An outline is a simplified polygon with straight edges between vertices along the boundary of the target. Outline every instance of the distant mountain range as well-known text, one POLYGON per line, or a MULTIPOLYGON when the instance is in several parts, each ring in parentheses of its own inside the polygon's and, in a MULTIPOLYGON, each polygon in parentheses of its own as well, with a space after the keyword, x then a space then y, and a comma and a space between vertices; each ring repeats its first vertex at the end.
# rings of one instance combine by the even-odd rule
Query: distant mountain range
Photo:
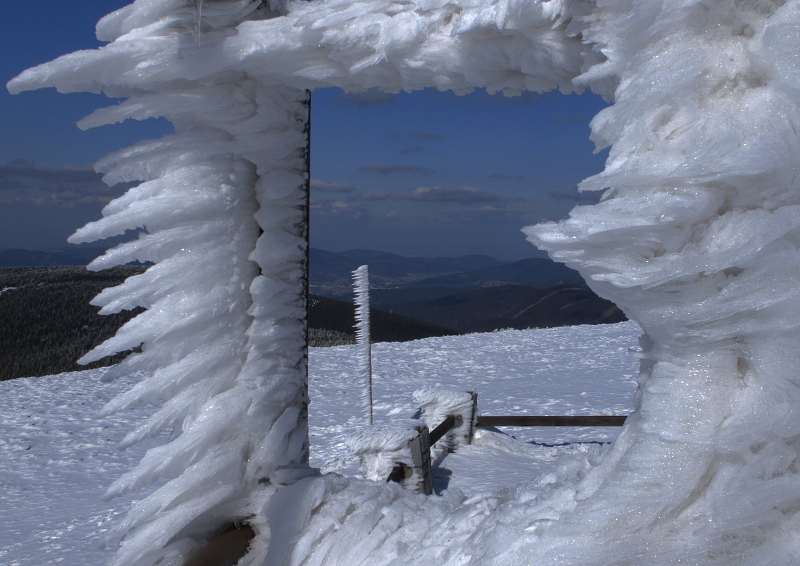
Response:
POLYGON ((619 323, 627 318, 613 303, 597 296, 586 285, 560 285, 543 289, 514 285, 505 285, 480 289, 465 290, 435 298, 410 301, 400 303, 376 305, 376 308, 466 333, 490 331, 509 328, 520 329, 585 324, 619 323))
MULTIPOLYGON (((99 308, 91 305, 90 300, 107 287, 121 284, 126 278, 144 271, 144 266, 122 266, 99 272, 90 272, 80 266, 38 266, 0 269, 0 380, 52 374, 104 366, 119 362, 127 354, 119 354, 85 366, 78 366, 75 361, 98 344, 114 335, 118 328, 144 309, 103 316, 96 315, 99 308)), ((309 303, 309 337, 311 346, 330 346, 355 342, 354 317, 354 304, 311 295, 309 303)), ((371 314, 373 342, 402 341, 455 334, 459 332, 374 309, 371 314)))
POLYGON ((332 252, 312 249, 310 259, 310 287, 316 294, 352 302, 352 271, 361 265, 369 265, 371 288, 370 295, 373 308, 461 332, 483 332, 506 328, 547 327, 580 324, 612 323, 625 320, 625 316, 614 304, 599 297, 590 290, 578 272, 548 259, 530 258, 512 262, 505 262, 486 256, 464 256, 453 258, 407 258, 393 254, 363 250, 332 252))
MULTIPOLYGON (((420 337, 441 332, 479 332, 505 328, 523 328, 616 322, 626 319, 615 305, 596 296, 587 286, 578 272, 548 259, 530 258, 509 263, 484 255, 468 255, 452 258, 410 258, 390 253, 371 250, 356 250, 333 252, 312 248, 310 252, 310 291, 315 295, 343 301, 352 304, 352 271, 362 265, 369 265, 372 308, 412 319, 437 327, 412 328, 412 322, 393 319, 391 323, 404 326, 401 335, 420 337)), ((105 250, 80 246, 67 251, 47 252, 20 250, 0 250, 0 267, 75 265, 85 265, 105 250)), ((350 318, 345 323, 342 308, 324 301, 326 312, 333 313, 319 329, 339 334, 342 328, 351 326, 350 318)), ((309 312, 312 319, 319 315, 309 312)))
POLYGON ((561 284, 583 284, 583 280, 579 273, 563 265, 548 259, 530 258, 512 262, 505 262, 488 256, 470 255, 451 258, 409 258, 390 253, 365 250, 354 250, 343 252, 330 252, 312 248, 310 254, 310 285, 313 293, 334 298, 349 299, 352 295, 352 271, 362 265, 368 265, 373 299, 377 303, 390 303, 443 296, 453 292, 453 288, 470 289, 508 285, 520 285, 538 288, 545 288, 561 284))
POLYGON ((379 289, 406 286, 423 280, 500 266, 506 263, 491 257, 479 255, 469 255, 452 258, 410 258, 391 253, 369 250, 352 250, 341 252, 332 252, 311 248, 310 253, 310 283, 312 292, 327 296, 347 295, 352 287, 352 271, 364 264, 369 266, 371 288, 379 289))
POLYGON ((543 288, 563 284, 582 284, 583 280, 579 273, 560 263, 556 263, 549 259, 533 258, 527 258, 519 261, 447 275, 423 279, 410 284, 411 287, 453 287, 468 288, 493 287, 505 285, 522 285, 537 288, 543 288))

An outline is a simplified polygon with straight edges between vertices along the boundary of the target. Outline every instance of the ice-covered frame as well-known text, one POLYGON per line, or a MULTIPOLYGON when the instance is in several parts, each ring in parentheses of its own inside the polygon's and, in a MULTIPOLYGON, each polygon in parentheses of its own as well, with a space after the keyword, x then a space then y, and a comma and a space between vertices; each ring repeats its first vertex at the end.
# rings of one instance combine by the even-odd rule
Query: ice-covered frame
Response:
POLYGON ((403 545, 403 563, 425 563, 446 556, 451 563, 521 563, 624 564, 659 556, 722 564, 792 564, 799 549, 794 529, 800 508, 798 341, 800 314, 800 198, 798 194, 799 4, 798 0, 336 0, 287 3, 244 0, 140 0, 100 21, 97 35, 110 44, 96 51, 74 53, 26 72, 8 84, 12 91, 48 86, 128 97, 122 104, 98 111, 80 124, 84 127, 163 115, 175 125, 175 135, 117 152, 96 164, 109 182, 144 181, 104 209, 104 218, 79 230, 72 241, 91 241, 145 225, 146 236, 108 252, 91 266, 97 269, 137 259, 157 265, 96 298, 105 313, 141 305, 148 308, 85 360, 145 343, 144 352, 129 358, 116 371, 151 370, 153 376, 108 405, 109 412, 141 399, 160 403, 162 408, 126 438, 127 443, 172 428, 173 438, 109 488, 112 496, 164 477, 168 482, 134 506, 118 532, 124 537, 115 564, 176 563, 224 523, 246 518, 258 532, 246 564, 389 563, 403 545), (608 189, 600 204, 575 208, 568 219, 525 229, 530 240, 580 272, 597 293, 616 302, 644 331, 638 407, 612 449, 590 467, 543 491, 507 493, 495 508, 450 496, 430 501, 422 514, 412 498, 386 485, 369 486, 330 475, 315 479, 308 470, 302 291, 306 90, 324 86, 395 91, 434 87, 462 92, 478 87, 507 92, 593 89, 615 103, 592 120, 592 138, 599 147, 612 146, 605 171, 581 183, 584 190, 608 189), (372 526, 362 558, 331 551, 350 547, 367 520, 372 526), (464 517, 472 532, 454 541, 447 517, 464 517))

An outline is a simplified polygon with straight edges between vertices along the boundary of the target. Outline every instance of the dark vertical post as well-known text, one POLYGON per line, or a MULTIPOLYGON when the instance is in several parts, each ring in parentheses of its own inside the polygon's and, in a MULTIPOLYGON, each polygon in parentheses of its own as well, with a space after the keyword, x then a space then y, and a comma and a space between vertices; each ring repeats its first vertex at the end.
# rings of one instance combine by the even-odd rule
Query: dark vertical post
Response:
POLYGON ((418 429, 419 434, 412 439, 409 443, 416 476, 416 486, 417 491, 426 495, 431 495, 433 491, 430 450, 429 430, 426 425, 418 429))
POLYGON ((310 276, 310 193, 311 175, 310 166, 311 144, 311 91, 306 89, 307 100, 306 104, 307 110, 307 117, 304 132, 306 136, 305 161, 306 184, 305 189, 305 222, 303 232, 306 245, 305 255, 304 276, 304 286, 306 310, 305 326, 306 328, 306 361, 309 342, 308 314, 309 300, 310 276))
MULTIPOLYGON (((304 211, 305 215, 302 230, 305 243, 305 257, 303 269, 303 287, 305 306, 305 316, 304 320, 305 332, 305 342, 303 347, 305 366, 305 388, 302 418, 308 420, 308 404, 310 400, 308 390, 309 373, 308 368, 309 328, 309 319, 308 315, 309 309, 310 269, 310 193, 311 175, 310 166, 311 144, 311 91, 306 89, 306 103, 307 112, 304 132, 306 136, 305 159, 305 168, 306 182, 305 186, 304 211)), ((307 465, 310 452, 310 445, 305 455, 307 465)))
POLYGON ((467 444, 472 444, 474 436, 474 430, 476 427, 478 410, 477 412, 477 406, 478 396, 477 392, 469 392, 472 397, 472 410, 470 418, 468 435, 467 440, 467 444))

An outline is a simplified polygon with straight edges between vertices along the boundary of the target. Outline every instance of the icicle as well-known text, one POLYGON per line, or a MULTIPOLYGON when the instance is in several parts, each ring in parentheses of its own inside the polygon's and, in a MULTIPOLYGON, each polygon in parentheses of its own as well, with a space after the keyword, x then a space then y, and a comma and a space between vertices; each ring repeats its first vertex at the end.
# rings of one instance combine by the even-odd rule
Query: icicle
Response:
POLYGON ((195 39, 196 47, 200 48, 201 21, 202 23, 202 9, 204 0, 191 0, 192 3, 195 9, 195 39))
POLYGON ((364 385, 362 397, 368 422, 371 426, 373 422, 373 402, 372 379, 369 296, 369 281, 368 266, 364 265, 353 271, 356 312, 356 321, 355 327, 359 352, 359 376, 364 385))

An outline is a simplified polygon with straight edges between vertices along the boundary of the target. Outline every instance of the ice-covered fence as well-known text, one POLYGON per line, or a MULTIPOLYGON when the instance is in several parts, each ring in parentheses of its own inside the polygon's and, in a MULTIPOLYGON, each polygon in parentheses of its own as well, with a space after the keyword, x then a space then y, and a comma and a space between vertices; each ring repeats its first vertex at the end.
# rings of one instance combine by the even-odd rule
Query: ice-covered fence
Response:
POLYGON ((157 265, 97 299, 106 312, 143 305, 149 309, 85 360, 144 343, 143 353, 129 357, 120 371, 155 370, 152 378, 108 406, 114 411, 140 399, 163 404, 160 410, 129 437, 129 443, 166 428, 175 431, 171 443, 148 454, 137 469, 112 487, 112 494, 163 478, 168 482, 133 508, 119 530, 124 537, 116 564, 147 564, 184 555, 232 520, 247 519, 257 533, 246 563, 333 563, 361 526, 373 521, 358 562, 389 562, 397 556, 391 533, 405 532, 402 544, 415 563, 427 563, 442 550, 421 543, 419 524, 452 529, 443 516, 462 517, 458 548, 446 552, 457 563, 635 563, 654 552, 675 562, 730 564, 796 564, 800 482, 800 382, 793 371, 800 363, 800 97, 800 68, 796 54, 800 25, 800 1, 526 0, 330 0, 318 2, 203 1, 141 0, 101 20, 97 36, 110 43, 96 51, 81 51, 28 71, 8 84, 12 92, 48 86, 128 97, 82 122, 83 126, 166 115, 177 134, 141 144, 99 162, 108 182, 145 181, 103 210, 105 218, 79 231, 74 241, 89 241, 146 225, 144 238, 117 248, 92 265, 99 268, 140 258, 157 265), (445 501, 420 516, 407 496, 389 488, 361 488, 342 479, 308 477, 302 275, 304 251, 306 88, 410 90, 433 86, 462 93, 478 87, 508 92, 581 89, 588 85, 615 103, 592 120, 592 140, 612 149, 604 172, 583 182, 582 189, 608 189, 598 205, 575 207, 568 219, 527 229, 531 241, 579 271, 598 294, 615 302, 645 330, 637 407, 612 450, 580 477, 563 478, 551 491, 520 492, 497 508, 517 515, 515 522, 495 521, 488 502, 445 501), (290 509, 290 520, 275 522, 281 502, 293 497, 308 504, 290 509), (404 528, 404 511, 417 520, 404 528))
POLYGON ((478 415, 475 426, 484 428, 501 426, 518 427, 559 427, 564 426, 571 427, 604 426, 623 426, 627 419, 627 415, 568 415, 564 416, 544 415, 506 415, 502 416, 490 415, 478 415))
POLYGON ((445 390, 432 386, 420 388, 412 394, 414 401, 420 408, 420 417, 423 423, 431 430, 435 430, 450 417, 454 418, 453 427, 446 430, 442 436, 431 441, 431 447, 438 443, 438 447, 450 451, 454 450, 460 445, 466 445, 472 443, 477 413, 477 394, 473 392, 455 391, 445 390))
POLYGON ((424 425, 410 426, 385 426, 367 427, 353 434, 348 440, 348 446, 352 453, 360 457, 362 473, 367 480, 378 482, 393 481, 414 490, 427 495, 432 493, 432 480, 430 470, 430 448, 428 428, 424 425))
POLYGON ((350 447, 362 460, 361 470, 365 478, 374 481, 383 481, 389 468, 388 480, 397 482, 427 495, 433 491, 431 449, 437 449, 452 452, 472 443, 475 428, 490 428, 498 426, 521 427, 594 427, 623 426, 628 415, 582 415, 564 416, 542 415, 514 415, 496 416, 479 414, 477 393, 447 390, 427 385, 413 393, 413 399, 420 407, 420 423, 411 422, 407 427, 368 429, 361 430, 351 438, 350 447))

